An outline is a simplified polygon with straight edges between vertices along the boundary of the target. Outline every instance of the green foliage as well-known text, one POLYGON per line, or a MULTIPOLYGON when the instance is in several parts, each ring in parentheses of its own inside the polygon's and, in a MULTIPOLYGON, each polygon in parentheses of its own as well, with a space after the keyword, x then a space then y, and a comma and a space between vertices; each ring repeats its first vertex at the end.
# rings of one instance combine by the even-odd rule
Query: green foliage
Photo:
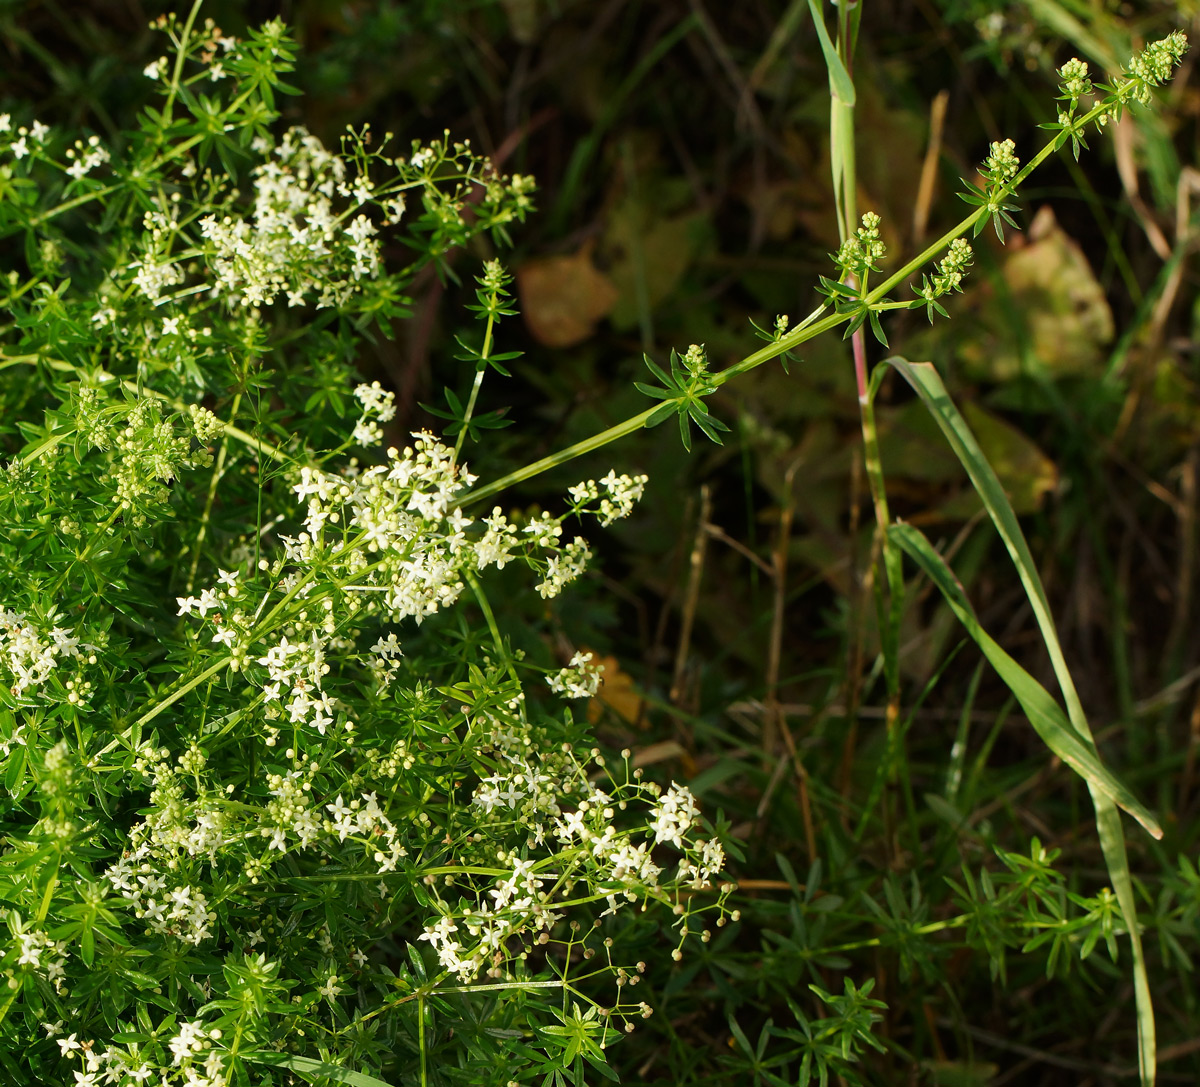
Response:
MULTIPOLYGON (((622 327, 638 323, 655 406, 637 413, 631 388, 604 403, 585 348, 587 436, 546 457, 539 427, 522 425, 520 379, 544 383, 554 410, 566 394, 519 349, 511 278, 493 253, 532 209, 533 181, 498 169, 451 135, 394 150, 358 122, 335 151, 279 115, 297 96, 305 61, 280 21, 235 37, 190 17, 159 20, 171 48, 144 71, 158 95, 126 135, 68 137, 20 113, 0 119, 0 236, 7 240, 0 356, 5 472, 0 485, 0 902, 4 909, 0 1049, 7 1082, 387 1085, 636 1082, 881 1083, 916 1070, 928 1083, 987 1082, 989 1066, 970 1057, 971 996, 1053 982, 1055 1015, 1087 1007, 1133 971, 1143 1082, 1156 1064, 1150 978, 1182 977, 1193 960, 1200 880, 1186 856, 1161 866, 1140 840, 1127 856, 1117 806, 1159 838, 1161 818, 1114 773, 1082 714, 1039 572, 981 431, 974 436, 933 368, 894 358, 870 371, 864 329, 885 346, 912 309, 944 317, 975 256, 965 238, 1018 226, 1016 192, 1053 153, 1149 99, 1183 55, 1181 34, 1147 47, 1111 85, 1093 84, 1081 60, 1060 67, 1062 110, 1050 141, 1021 168, 1012 140, 997 141, 964 198, 973 211, 896 271, 887 266, 886 217, 855 210, 867 164, 856 160, 855 112, 871 108, 853 61, 863 6, 838 5, 832 35, 815 0, 794 0, 740 100, 750 102, 809 10, 828 77, 836 278, 817 276, 821 306, 799 324, 778 317, 762 349, 719 371, 699 345, 656 366, 648 255, 626 228, 622 327), (473 513, 483 500, 622 438, 646 457, 647 430, 675 415, 686 452, 693 422, 714 443, 705 470, 789 441, 737 400, 764 361, 803 362, 771 410, 820 388, 820 335, 840 326, 854 348, 855 380, 819 389, 831 402, 853 391, 876 524, 846 566, 862 583, 825 612, 846 673, 780 676, 787 561, 841 566, 789 539, 796 473, 815 494, 842 456, 828 442, 839 408, 811 428, 776 489, 781 541, 754 568, 775 583, 775 614, 715 610, 728 658, 693 689, 685 659, 700 594, 689 590, 670 698, 567 632, 614 629, 618 595, 583 579, 592 549, 564 535, 569 517, 617 524, 655 484, 614 470, 535 503, 473 513), (1036 663, 1002 650, 970 603, 983 546, 954 555, 890 514, 889 451, 910 447, 884 389, 894 368, 920 393, 1003 539, 1035 617, 1067 710, 1060 709, 1036 663), (404 436, 396 396, 358 370, 465 257, 483 262, 431 408, 454 448, 423 431, 404 436), (971 724, 984 669, 975 670, 947 761, 943 735, 917 737, 924 705, 948 673, 965 630, 1043 742, 1014 741, 1003 709, 981 741, 971 724), (1064 803, 1028 820, 1075 828, 1053 849, 1019 829, 1029 782, 1063 784, 1064 803), (1067 773, 1045 768, 1051 752, 1092 791, 1108 881, 1091 855, 1067 773), (766 686, 739 701, 738 654, 753 663, 770 625, 766 686), (857 707, 880 681, 886 730, 856 741, 857 707), (787 686, 820 691, 801 737, 780 702, 787 686), (481 410, 487 375, 505 378, 516 409, 481 410), (691 785, 657 786, 641 767, 671 758, 691 785), (936 668, 912 684, 911 646, 928 641, 936 668), (946 1059, 937 1027, 952 1031, 967 1059, 946 1059), (661 744, 640 733, 648 716, 674 730, 661 744), (802 882, 790 861, 802 836, 809 863, 802 882), (924 607, 940 640, 911 634, 924 607), (553 696, 589 700, 587 714, 564 711, 553 696), (918 297, 895 303, 886 292, 908 281, 918 297), (569 622, 549 602, 569 591, 569 622)), ((684 37, 702 35, 731 70, 717 27, 698 6, 647 46, 574 154, 554 214, 564 224, 623 104, 684 37)), ((501 12, 380 4, 359 41, 335 42, 316 64, 330 80, 358 50, 385 57, 392 33, 463 44, 501 12)), ((721 357, 743 348, 706 305, 686 309, 685 331, 721 357)), ((619 539, 647 579, 658 509, 619 539)), ((637 223, 639 151, 632 140, 619 155, 637 223)), ((715 524, 706 511, 690 557, 694 589, 715 524)), ((814 501, 804 512, 828 538, 839 520, 814 501)), ((488 67, 464 65, 456 77, 486 86, 488 67)))

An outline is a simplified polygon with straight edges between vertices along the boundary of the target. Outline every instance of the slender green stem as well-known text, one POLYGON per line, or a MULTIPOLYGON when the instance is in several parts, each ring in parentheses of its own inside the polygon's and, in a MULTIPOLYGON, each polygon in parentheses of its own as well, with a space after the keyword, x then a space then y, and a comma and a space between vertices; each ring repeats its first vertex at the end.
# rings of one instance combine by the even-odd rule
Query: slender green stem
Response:
POLYGON ((232 655, 222 658, 201 673, 156 704, 134 723, 133 729, 136 730, 150 721, 193 689, 208 679, 220 673, 233 661, 232 655))
POLYGON ((487 366, 487 360, 491 353, 495 320, 495 309, 499 301, 494 291, 489 298, 492 306, 488 313, 484 340, 474 379, 461 427, 456 440, 452 459, 457 462, 468 431, 470 421, 472 417, 487 366))
MULTIPOLYGON (((520 680, 510 655, 505 646, 493 613, 487 598, 477 578, 473 572, 467 570, 465 577, 472 590, 483 613, 497 653, 503 660, 507 671, 511 679, 519 686, 520 680)), ((522 715, 524 711, 522 703, 522 715)))
POLYGON ((119 190, 123 183, 114 183, 99 189, 85 193, 66 201, 35 216, 29 222, 29 228, 33 229, 51 219, 74 208, 97 199, 101 199, 119 190))
MULTIPOLYGON (((552 468, 603 447, 638 430, 660 405, 655 405, 619 424, 464 495, 460 505, 472 504, 552 468)), ((851 315, 834 313, 812 323, 812 318, 778 339, 723 370, 710 376, 712 383, 719 387, 734 378, 799 347, 803 343, 848 321, 851 315)), ((862 301, 874 309, 887 293, 944 250, 955 239, 968 233, 981 218, 992 213, 987 206, 977 208, 869 292, 862 301)), ((997 193, 997 200, 1010 195, 1054 152, 1056 139, 1052 139, 997 193)), ((1106 111, 1104 106, 1098 106, 1076 123, 1082 128, 1106 111)), ((904 304, 893 304, 887 308, 902 308, 904 304)), ((813 316, 823 312, 823 306, 813 316)))
POLYGON ((162 120, 161 127, 164 131, 171 124, 174 102, 179 90, 184 64, 188 54, 189 39, 203 0, 194 0, 184 25, 177 49, 169 89, 161 115, 162 120))
POLYGON ((513 485, 559 465, 570 461, 629 435, 642 428, 647 420, 659 408, 657 404, 619 424, 550 456, 541 459, 482 487, 469 492, 460 499, 459 505, 464 506, 481 501, 513 485))
MULTIPOLYGON (((227 431, 223 435, 208 489, 205 503, 195 544, 188 580, 186 584, 186 592, 190 595, 193 590, 202 548, 215 499, 217 487, 224 473, 224 468, 227 457, 229 435, 227 431)), ((230 419, 236 418, 242 394, 238 392, 235 396, 230 413, 230 419)))
POLYGON ((425 1021, 426 1009, 424 996, 418 996, 419 1030, 420 1072, 421 1087, 427 1087, 427 1061, 426 1038, 426 1025, 425 1021))

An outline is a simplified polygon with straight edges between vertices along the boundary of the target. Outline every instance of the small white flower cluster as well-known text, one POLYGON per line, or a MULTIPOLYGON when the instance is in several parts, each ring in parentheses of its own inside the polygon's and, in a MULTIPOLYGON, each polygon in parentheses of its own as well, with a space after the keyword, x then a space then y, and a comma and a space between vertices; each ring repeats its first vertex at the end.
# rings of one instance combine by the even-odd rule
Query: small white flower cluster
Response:
MULTIPOLYGON (((289 724, 308 724, 323 736, 329 725, 333 724, 337 707, 335 701, 322 687, 324 678, 330 671, 325 652, 329 641, 313 628, 307 641, 291 644, 285 634, 256 662, 268 670, 268 681, 262 688, 267 707, 266 716, 270 719, 278 718, 285 709, 289 724), (286 705, 282 691, 286 685, 288 692, 286 705)), ((323 609, 328 623, 332 625, 331 609, 323 609)))
POLYGON ((560 812, 557 776, 542 771, 520 756, 513 756, 509 767, 503 772, 490 775, 482 779, 473 794, 472 804, 487 815, 497 810, 504 815, 513 814, 525 820, 547 815, 555 816, 560 812))
POLYGON ((141 1046, 132 1042, 124 1049, 110 1045, 98 1050, 91 1041, 80 1041, 77 1032, 60 1038, 64 1028, 63 1022, 41 1024, 47 1036, 54 1038, 63 1057, 75 1055, 82 1058, 85 1070, 74 1072, 73 1087, 138 1087, 149 1082, 158 1087, 228 1087, 225 1050, 212 1044, 223 1036, 219 1028, 207 1029, 200 1020, 180 1022, 166 1044, 171 1062, 164 1067, 158 1059, 148 1059, 141 1046))
MULTIPOLYGON (((315 570, 346 582, 346 603, 355 620, 340 629, 339 638, 348 645, 370 616, 382 614, 394 622, 413 617, 418 622, 458 599, 470 570, 504 566, 517 551, 529 562, 545 563, 545 576, 537 588, 543 597, 552 596, 581 572, 591 554, 581 539, 559 546, 560 525, 544 516, 532 519, 521 531, 497 510, 481 521, 482 534, 473 541, 466 534, 472 523, 453 504, 457 491, 474 483, 474 477, 455 462, 453 452, 427 434, 417 434, 412 447, 388 450, 389 463, 339 476, 304 466, 293 489, 308 504, 304 530, 296 537, 281 536, 285 556, 272 567, 276 581, 257 602, 241 604, 237 573, 221 571, 218 585, 178 599, 179 615, 196 614, 213 625, 212 641, 229 646, 234 671, 243 670, 251 659, 268 671, 262 689, 269 719, 286 712, 291 724, 309 723, 322 735, 335 718, 335 703, 321 688, 329 667, 325 657, 338 622, 333 600, 326 596, 312 615, 303 611, 301 638, 289 627, 262 642, 261 655, 251 648, 258 640, 254 626, 275 593, 307 595, 315 570), (280 578, 286 561, 296 568, 280 578)), ((393 634, 375 646, 371 668, 381 678, 399 665, 400 645, 393 634)), ((367 409, 384 418, 391 407, 390 396, 373 386, 361 386, 359 396, 367 409)), ((611 478, 617 502, 625 501, 626 486, 611 478)))
POLYGON ((157 301, 165 291, 184 282, 185 274, 182 266, 173 260, 171 253, 172 246, 179 233, 176 208, 172 206, 171 215, 159 210, 149 210, 143 214, 143 232, 140 242, 144 255, 131 260, 129 268, 136 273, 132 283, 139 293, 152 302, 157 301))
POLYGON ((598 691, 603 678, 603 670, 600 666, 591 664, 594 655, 589 652, 576 652, 567 667, 545 678, 553 692, 563 694, 568 698, 592 698, 598 691))
MULTIPOLYGON (((68 1036, 55 1038, 63 1058, 77 1052, 84 1062, 85 1072, 74 1071, 74 1087, 99 1087, 110 1084, 117 1084, 121 1087, 138 1087, 158 1072, 164 1073, 161 1082, 167 1082, 167 1070, 155 1068, 141 1057, 136 1046, 123 1050, 109 1046, 102 1050, 95 1050, 91 1041, 80 1041, 76 1032, 68 1036)), ((43 1023, 42 1028, 50 1039, 62 1033, 64 1025, 62 1021, 52 1023, 43 1023)), ((224 1081, 200 1080, 199 1087, 225 1087, 224 1081)))
POLYGON ((694 826, 698 815, 698 810, 692 793, 685 787, 672 783, 666 794, 654 805, 652 826, 656 843, 669 842, 677 847, 683 844, 683 835, 694 826))
POLYGON ((532 862, 516 857, 511 860, 512 874, 494 884, 488 894, 492 901, 481 903, 479 908, 466 912, 458 920, 470 939, 470 948, 454 938, 461 930, 453 917, 443 915, 417 939, 429 941, 443 968, 456 974, 462 983, 470 981, 490 962, 504 961, 504 943, 518 933, 548 933, 564 915, 545 907, 544 882, 538 878, 532 862))
POLYGON ((394 393, 383 390, 379 382, 374 380, 371 385, 361 384, 355 389, 355 397, 363 404, 363 413, 352 433, 352 440, 363 447, 373 446, 382 441, 383 433, 378 423, 391 421, 395 416, 394 393))
POLYGON ((586 569, 592 554, 585 541, 577 536, 572 542, 564 546, 559 553, 549 558, 544 579, 534 588, 544 600, 558 596, 565 586, 580 576, 586 569))
POLYGON ((136 916, 146 922, 148 932, 173 936, 185 943, 197 945, 212 934, 212 924, 216 919, 216 913, 210 910, 206 894, 201 888, 187 883, 171 886, 161 873, 162 867, 148 860, 155 852, 150 842, 145 842, 130 855, 108 869, 105 875, 111 885, 129 901, 136 916))
MULTIPOLYGON (((373 790, 345 801, 342 793, 322 810, 312 799, 313 781, 322 768, 305 754, 298 755, 296 767, 283 773, 266 773, 269 800, 260 807, 229 801, 223 789, 189 800, 185 794, 186 781, 200 782, 207 759, 195 743, 172 764, 167 749, 143 744, 133 769, 154 778, 149 811, 131 831, 128 849, 103 875, 152 933, 169 935, 185 943, 197 944, 214 935, 215 916, 201 887, 207 879, 199 865, 233 864, 250 885, 258 885, 277 854, 281 856, 294 847, 336 854, 348 838, 377 874, 391 873, 408 853, 400 827, 387 816, 373 790), (251 850, 253 841, 267 839, 264 853, 251 850)), ((381 776, 393 776, 413 762, 402 742, 385 758, 375 751, 367 753, 368 762, 376 766, 381 776)), ((289 748, 287 758, 297 754, 289 748)))
POLYGON ((33 973, 52 983, 58 993, 62 992, 65 976, 65 965, 67 957, 66 944, 52 939, 40 929, 13 932, 14 950, 16 954, 15 964, 18 969, 26 967, 33 973))
MULTIPOLYGON (((70 629, 55 624, 57 616, 52 612, 46 617, 45 624, 41 625, 29 619, 26 613, 0 607, 0 675, 11 677, 10 686, 13 695, 19 698, 25 695, 27 690, 41 688, 66 660, 95 663, 97 647, 80 641, 70 629)), ((82 704, 91 688, 91 683, 73 675, 63 683, 65 694, 61 698, 72 705, 82 704)))
POLYGON ((471 486, 476 478, 456 462, 453 451, 427 433, 415 433, 412 447, 387 450, 389 464, 375 466, 355 475, 335 476, 304 467, 294 491, 302 499, 309 499, 305 530, 297 539, 283 538, 289 560, 307 567, 319 558, 336 563, 348 578, 370 566, 365 585, 352 587, 369 591, 364 613, 384 612, 395 622, 410 616, 419 621, 457 600, 463 588, 465 571, 494 565, 501 568, 520 545, 530 559, 532 547, 548 554, 545 576, 536 589, 544 597, 553 596, 583 571, 591 553, 579 537, 561 548, 557 523, 534 518, 521 533, 498 509, 482 521, 484 534, 472 543, 465 532, 472 522, 453 504, 459 490, 471 486), (362 533, 366 553, 380 558, 369 563, 361 548, 343 548, 331 556, 325 540, 326 526, 345 525, 348 533, 362 533))
POLYGON ((1073 109, 1080 98, 1093 92, 1093 86, 1089 74, 1089 68, 1088 63, 1077 58, 1072 58, 1057 71, 1061 81, 1061 89, 1065 97, 1069 98, 1073 109))
POLYGON ((366 660, 367 667, 374 673, 377 691, 384 691, 391 683, 392 679, 401 666, 402 651, 395 633, 390 631, 386 638, 381 634, 377 640, 369 649, 370 656, 366 660))
POLYGON ((362 177, 347 185, 347 163, 300 126, 291 128, 274 149, 274 158, 253 170, 255 195, 252 215, 248 220, 231 214, 201 218, 200 229, 216 279, 215 293, 246 307, 266 305, 285 294, 290 307, 314 300, 317 308, 344 304, 360 287, 363 281, 378 276, 381 270, 380 249, 375 225, 362 213, 345 225, 346 212, 338 213, 333 205, 335 197, 347 198, 353 208, 370 197, 370 184, 362 177))
POLYGON ((301 848, 307 848, 317 837, 320 830, 319 815, 308 800, 312 787, 311 776, 316 767, 312 766, 307 772, 292 770, 284 774, 267 774, 267 787, 273 799, 266 806, 266 818, 260 832, 262 837, 271 839, 269 848, 286 853, 289 832, 298 837, 301 848))
POLYGON ((936 272, 933 278, 933 286, 937 295, 945 294, 952 290, 960 290, 962 280, 973 260, 973 249, 964 237, 952 239, 946 255, 936 266, 936 272))
POLYGON ((602 526, 607 527, 617 520, 630 515, 636 502, 642 498, 649 477, 643 474, 635 476, 615 474, 615 470, 611 470, 601 481, 591 480, 584 481, 569 488, 568 493, 574 505, 573 511, 578 512, 588 504, 599 499, 598 508, 594 511, 602 526))
MULTIPOLYGON (((228 1080, 225 1070, 225 1051, 212 1044, 223 1036, 219 1028, 208 1029, 200 1019, 180 1023, 175 1034, 168 1043, 173 1065, 181 1069, 184 1087, 227 1087, 228 1080)), ((164 1075, 163 1083, 168 1082, 164 1075)))
MULTIPOLYGON (((476 827, 519 825, 529 831, 528 850, 545 849, 540 857, 499 850, 494 859, 510 871, 453 909, 442 902, 439 919, 428 924, 420 939, 431 943, 443 967, 467 982, 486 969, 489 976, 500 976, 515 953, 511 945, 545 944, 567 900, 579 901, 574 886, 585 884, 609 905, 601 917, 617 913, 623 905, 649 897, 664 897, 663 870, 652 855, 655 846, 667 841, 683 853, 678 879, 698 889, 706 888, 725 860, 719 842, 687 839, 700 820, 693 796, 686 788, 674 784, 664 797, 654 784, 639 784, 640 770, 609 793, 600 789, 566 746, 549 750, 530 743, 528 729, 505 712, 482 709, 472 722, 472 729, 491 742, 506 767, 481 780, 474 793, 473 806, 479 813, 476 827), (613 822, 617 813, 637 804, 650 805, 645 822, 622 830, 613 822)), ((592 753, 597 765, 604 766, 598 752, 592 753)), ((724 885, 721 901, 731 888, 724 885)))
POLYGON ((183 942, 198 945, 212 934, 212 924, 216 919, 203 889, 186 879, 191 857, 215 857, 228 840, 227 816, 220 808, 212 805, 189 805, 184 798, 183 775, 197 777, 203 766, 203 753, 194 745, 180 758, 178 768, 170 763, 168 749, 143 744, 134 768, 154 777, 150 811, 130 832, 130 848, 103 874, 108 883, 128 901, 136 917, 145 921, 148 932, 173 936, 183 942))
POLYGON ((932 323, 934 310, 946 316, 946 310, 938 303, 937 299, 953 291, 961 292, 963 280, 973 260, 973 250, 965 238, 959 237, 951 241, 947 253, 936 265, 932 279, 927 275, 922 275, 922 286, 912 288, 927 307, 929 319, 932 323))
POLYGON ((75 180, 79 180, 96 168, 110 161, 109 151, 101 145, 99 136, 93 135, 88 138, 86 145, 82 140, 76 140, 74 146, 66 150, 65 155, 72 162, 65 172, 75 180))
POLYGON ((226 646, 230 652, 232 671, 240 671, 245 665, 253 619, 236 601, 242 591, 237 584, 238 571, 218 570, 218 585, 201 590, 200 596, 177 597, 178 615, 184 616, 197 612, 202 619, 207 619, 209 611, 214 611, 211 643, 226 646))
MULTIPOLYGON (((50 127, 38 121, 33 121, 30 127, 20 126, 16 129, 16 138, 7 135, 8 149, 16 160, 20 160, 33 153, 34 149, 29 142, 36 146, 44 144, 50 132, 50 127)), ((13 132, 11 114, 0 114, 0 136, 13 132)))
POLYGON ((340 793, 333 803, 325 805, 332 818, 325 821, 325 830, 336 835, 339 842, 343 842, 353 834, 365 840, 368 854, 380 874, 395 871, 398 861, 407 856, 407 850, 401 842, 399 830, 380 807, 376 793, 372 791, 346 804, 340 793))

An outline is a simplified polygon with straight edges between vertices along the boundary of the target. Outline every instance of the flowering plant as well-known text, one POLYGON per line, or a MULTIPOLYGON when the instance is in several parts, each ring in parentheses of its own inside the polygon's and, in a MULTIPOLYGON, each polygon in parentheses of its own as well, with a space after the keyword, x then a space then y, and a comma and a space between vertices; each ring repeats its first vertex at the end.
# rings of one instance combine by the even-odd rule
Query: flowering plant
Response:
MULTIPOLYGON (((649 1007, 626 994, 640 974, 620 959, 607 930, 632 904, 665 903, 681 943, 707 910, 723 922, 725 891, 698 895, 718 878, 724 854, 683 786, 661 791, 625 759, 609 765, 555 696, 593 695, 599 675, 583 654, 549 676, 509 648, 486 599, 486 572, 517 562, 540 597, 555 598, 592 557, 583 538, 563 535, 566 518, 628 516, 646 479, 615 474, 572 487, 561 514, 474 514, 464 444, 487 421, 460 407, 453 446, 426 432, 384 449, 394 394, 352 379, 355 338, 405 313, 405 288, 424 265, 481 235, 497 240, 531 208, 532 180, 498 175, 464 143, 415 144, 401 156, 363 129, 332 151, 303 129, 273 130, 294 47, 278 21, 238 41, 190 18, 159 21, 174 48, 145 69, 162 91, 128 148, 63 138, 41 122, 0 118, 0 233, 30 237, 27 266, 5 276, 4 414, 25 418, 0 486, 5 526, 0 553, 0 744, 5 790, 0 886, 5 918, 0 1034, 14 1082, 217 1084, 281 1082, 353 1069, 360 1083, 446 1062, 471 1069, 472 1082, 508 1082, 542 1066, 565 1007, 587 1043, 567 1060, 603 1065, 603 1047, 649 1007), (497 1066, 479 1039, 529 1024, 537 1048, 497 1066), (469 605, 485 624, 465 637, 456 618, 469 605), (389 238, 409 246, 409 260, 385 267, 389 238), (593 977, 610 972, 615 983, 603 1005, 593 977)), ((477 371, 503 367, 492 337, 508 306, 507 274, 492 260, 479 277, 478 308, 487 325, 477 371)))
MULTIPOLYGON (((485 260, 475 292, 483 339, 463 341, 476 375, 466 403, 448 391, 445 434, 393 435, 394 394, 355 375, 356 341, 404 316, 413 277, 469 242, 499 244, 532 207, 532 179, 502 176, 464 142, 414 143, 400 155, 366 128, 348 132, 335 152, 303 129, 276 129, 295 46, 278 20, 238 41, 198 18, 198 2, 186 18, 158 21, 172 48, 144 69, 162 93, 125 146, 62 135, 35 119, 0 115, 0 236, 26 242, 0 286, 9 321, 0 332, 6 458, 0 488, 0 758, 4 844, 0 857, 0 1060, 12 1082, 218 1087, 296 1082, 566 1082, 609 1070, 604 1050, 653 1009, 635 993, 646 964, 623 959, 622 941, 640 925, 668 928, 673 958, 737 917, 723 873, 729 840, 703 816, 687 786, 649 782, 628 752, 607 757, 559 699, 596 695, 600 673, 585 650, 559 668, 516 651, 488 597, 493 572, 512 564, 542 601, 557 597, 586 570, 592 551, 565 524, 591 516, 603 527, 632 513, 647 477, 615 472, 571 486, 559 514, 481 505, 512 483, 675 415, 687 445, 691 422, 715 442, 726 429, 704 402, 728 380, 835 326, 884 337, 881 315, 897 307, 945 313, 937 300, 959 288, 972 256, 965 231, 1008 222, 1015 187, 1051 152, 1150 92, 1182 54, 1182 38, 1145 55, 1090 113, 1076 117, 1087 69, 1062 72, 1069 105, 1048 148, 1021 170, 1011 142, 997 143, 966 199, 977 209, 947 237, 871 290, 886 253, 873 212, 840 246, 822 306, 797 326, 779 317, 764 349, 718 373, 695 344, 639 388, 657 403, 589 441, 490 482, 470 473, 465 449, 503 420, 475 412, 482 380, 513 356, 494 349, 501 321, 513 312, 503 265, 485 260), (911 302, 890 302, 884 292, 945 251, 911 302)), ((808 1040, 802 1067, 842 1072, 871 1036, 877 1002, 847 980, 844 998, 815 990, 836 1015, 808 1040)), ((1157 829, 1082 738, 1071 742, 1040 702, 1046 742, 1088 780, 1108 817, 1120 806, 1157 829)), ((891 592, 902 547, 936 579, 939 569, 918 537, 890 529, 881 484, 875 492, 891 592)), ((1120 884, 1115 899, 1138 951, 1136 918, 1120 884)), ((860 389, 868 454, 873 440, 865 365, 860 389)))

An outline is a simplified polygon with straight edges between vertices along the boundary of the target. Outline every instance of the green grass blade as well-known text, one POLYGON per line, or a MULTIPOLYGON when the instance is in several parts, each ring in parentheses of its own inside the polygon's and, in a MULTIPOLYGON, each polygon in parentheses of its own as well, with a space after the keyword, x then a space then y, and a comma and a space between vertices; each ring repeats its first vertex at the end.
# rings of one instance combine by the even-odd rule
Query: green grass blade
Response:
POLYGON ((848 106, 853 106, 856 100, 854 84, 833 43, 829 36, 822 14, 819 0, 807 0, 813 18, 825 62, 828 70, 831 90, 836 97, 848 106))
POLYGON ((960 583, 946 562, 920 530, 905 522, 889 526, 889 535, 917 564, 938 588, 960 621, 1017 699, 1030 722, 1051 751, 1113 803, 1130 814, 1156 838, 1161 838, 1162 832, 1153 816, 1102 763, 1093 745, 1081 739, 1056 701, 1038 682, 982 629, 960 583))
MULTIPOLYGON (((1065 701, 1070 724, 1082 740, 1093 749, 1091 731, 1063 654, 1042 583, 1017 518, 999 481, 962 416, 954 406, 935 368, 930 363, 912 363, 898 356, 885 360, 909 382, 933 415, 963 465, 1012 558, 1035 615, 1065 701)), ((1141 1083, 1152 1087, 1156 1074, 1156 1031, 1131 878, 1126 858, 1123 833, 1112 799, 1085 775, 1096 811, 1096 822, 1109 874, 1128 931, 1133 953, 1141 1083)))
POLYGON ((1085 734, 1090 734, 1080 708, 1078 721, 1072 704, 1078 704, 1078 698, 1063 657, 1050 609, 1037 569, 1019 524, 1003 488, 963 418, 951 400, 935 368, 930 363, 913 363, 894 355, 885 362, 898 370, 919 395, 949 441, 986 508, 1010 554, 1029 599, 1063 691, 1072 725, 1085 734))
POLYGON ((388 1082, 367 1074, 349 1070, 330 1063, 305 1057, 266 1051, 238 1054, 242 1059, 250 1063, 282 1068, 313 1077, 321 1077, 353 1087, 394 1087, 388 1082))

